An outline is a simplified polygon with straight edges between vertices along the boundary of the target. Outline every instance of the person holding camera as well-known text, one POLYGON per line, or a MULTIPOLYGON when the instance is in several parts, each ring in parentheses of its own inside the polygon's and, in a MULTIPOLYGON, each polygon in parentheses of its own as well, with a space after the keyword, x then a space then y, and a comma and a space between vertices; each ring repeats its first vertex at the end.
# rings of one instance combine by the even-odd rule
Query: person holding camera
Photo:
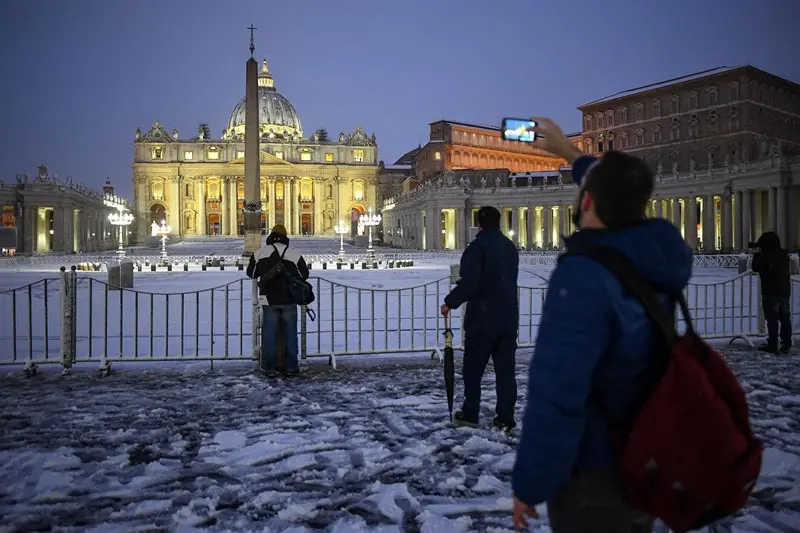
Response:
POLYGON ((749 243, 750 247, 756 249, 752 261, 751 267, 752 271, 759 274, 762 294, 762 307, 767 326, 768 337, 767 343, 758 347, 762 351, 775 354, 789 354, 792 344, 792 330, 790 308, 791 285, 790 268, 790 258, 788 252, 781 247, 779 236, 774 232, 764 232, 755 243, 749 243), (777 345, 780 338, 780 347, 777 345))

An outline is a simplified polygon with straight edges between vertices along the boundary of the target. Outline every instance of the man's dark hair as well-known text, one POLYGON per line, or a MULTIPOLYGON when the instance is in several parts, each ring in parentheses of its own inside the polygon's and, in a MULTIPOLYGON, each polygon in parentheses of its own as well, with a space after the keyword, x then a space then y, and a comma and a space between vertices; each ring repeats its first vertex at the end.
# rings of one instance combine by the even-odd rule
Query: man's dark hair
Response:
POLYGON ((499 231, 500 227, 501 215, 499 211, 495 207, 489 206, 483 206, 478 210, 477 219, 478 226, 484 230, 491 231, 499 231))
POLYGON ((645 218, 646 207, 654 188, 654 178, 652 172, 644 161, 637 157, 619 151, 609 151, 604 154, 586 175, 583 191, 590 194, 594 201, 596 213, 601 222, 609 229, 619 229, 635 224, 645 218))

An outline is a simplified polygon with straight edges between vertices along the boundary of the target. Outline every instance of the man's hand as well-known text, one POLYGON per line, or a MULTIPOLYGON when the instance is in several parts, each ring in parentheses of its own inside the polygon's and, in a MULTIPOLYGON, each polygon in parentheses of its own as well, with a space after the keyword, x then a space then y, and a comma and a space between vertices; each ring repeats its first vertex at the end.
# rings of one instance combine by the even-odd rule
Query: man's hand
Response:
POLYGON ((513 508, 513 524, 515 531, 521 531, 530 527, 526 517, 536 519, 540 518, 534 506, 530 506, 520 500, 514 495, 513 508))
POLYGON ((534 118, 530 119, 536 122, 537 126, 533 129, 537 136, 533 145, 554 155, 562 157, 567 160, 570 165, 576 160, 584 154, 568 140, 562 130, 550 118, 534 118))
POLYGON ((442 304, 440 311, 441 311, 441 315, 444 317, 446 317, 449 315, 450 309, 446 304, 442 304))

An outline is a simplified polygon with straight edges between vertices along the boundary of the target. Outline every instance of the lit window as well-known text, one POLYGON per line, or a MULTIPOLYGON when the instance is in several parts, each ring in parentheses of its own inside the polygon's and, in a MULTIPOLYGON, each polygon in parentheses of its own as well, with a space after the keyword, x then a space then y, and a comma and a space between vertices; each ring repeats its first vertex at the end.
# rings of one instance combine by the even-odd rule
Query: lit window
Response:
POLYGON ((441 153, 437 151, 434 155, 435 160, 441 160, 441 153))
POLYGON ((276 199, 280 200, 284 199, 284 184, 281 182, 279 182, 275 184, 275 193, 276 199))
POLYGON ((207 159, 210 160, 218 160, 220 154, 218 153, 220 152, 215 149, 210 149, 207 153, 207 159))
POLYGON ((192 160, 193 158, 193 152, 191 151, 185 151, 184 154, 184 159, 187 160, 192 160))
POLYGON ((151 156, 153 160, 162 160, 163 158, 163 147, 158 146, 160 147, 153 147, 151 152, 151 156))
POLYGON ((312 191, 311 184, 307 182, 303 182, 301 185, 301 190, 300 195, 302 200, 312 200, 312 191))
POLYGON ((301 152, 300 156, 300 160, 303 161, 310 161, 312 160, 312 156, 311 152, 301 152))
POLYGON ((160 181, 155 181, 151 183, 151 195, 154 200, 163 200, 163 183, 160 181))
POLYGON ((364 195, 363 184, 362 182, 353 182, 353 198, 358 201, 363 199, 364 195))
POLYGON ((274 154, 274 156, 280 159, 283 159, 284 157, 283 152, 281 151, 276 151, 274 154))
POLYGON ((325 156, 325 161, 328 162, 333 162, 333 153, 326 153, 325 156))
POLYGON ((354 162, 363 162, 364 160, 364 150, 362 149, 354 149, 353 152, 353 158, 354 162))
POLYGON ((237 151, 236 156, 237 159, 243 159, 245 156, 245 152, 243 151, 237 151))

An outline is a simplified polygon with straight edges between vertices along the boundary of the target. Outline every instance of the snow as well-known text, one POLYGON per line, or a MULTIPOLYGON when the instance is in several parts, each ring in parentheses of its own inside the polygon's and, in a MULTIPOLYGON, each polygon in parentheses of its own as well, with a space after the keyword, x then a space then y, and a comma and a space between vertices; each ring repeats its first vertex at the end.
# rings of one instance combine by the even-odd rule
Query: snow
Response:
MULTIPOLYGON (((396 357, 390 361, 353 360, 337 372, 322 364, 305 365, 302 378, 269 382, 253 373, 250 363, 231 363, 218 370, 165 367, 119 371, 104 379, 87 369, 66 378, 46 369, 31 380, 16 372, 0 376, 0 401, 3 405, 4 431, 0 436, 0 513, 7 531, 35 531, 53 527, 60 531, 314 531, 511 531, 510 478, 517 440, 489 429, 495 395, 492 375, 484 381, 482 427, 456 429, 449 426, 440 365, 427 358, 396 357)), ((732 532, 786 533, 800 528, 800 423, 796 401, 800 388, 797 358, 754 357, 748 352, 729 352, 728 357, 748 393, 755 428, 767 446, 761 475, 748 508, 729 523, 732 532)), ((517 373, 520 384, 519 417, 525 400, 530 351, 520 350, 517 373)), ((539 507, 543 519, 533 522, 534 531, 548 532, 545 506, 539 507)))

